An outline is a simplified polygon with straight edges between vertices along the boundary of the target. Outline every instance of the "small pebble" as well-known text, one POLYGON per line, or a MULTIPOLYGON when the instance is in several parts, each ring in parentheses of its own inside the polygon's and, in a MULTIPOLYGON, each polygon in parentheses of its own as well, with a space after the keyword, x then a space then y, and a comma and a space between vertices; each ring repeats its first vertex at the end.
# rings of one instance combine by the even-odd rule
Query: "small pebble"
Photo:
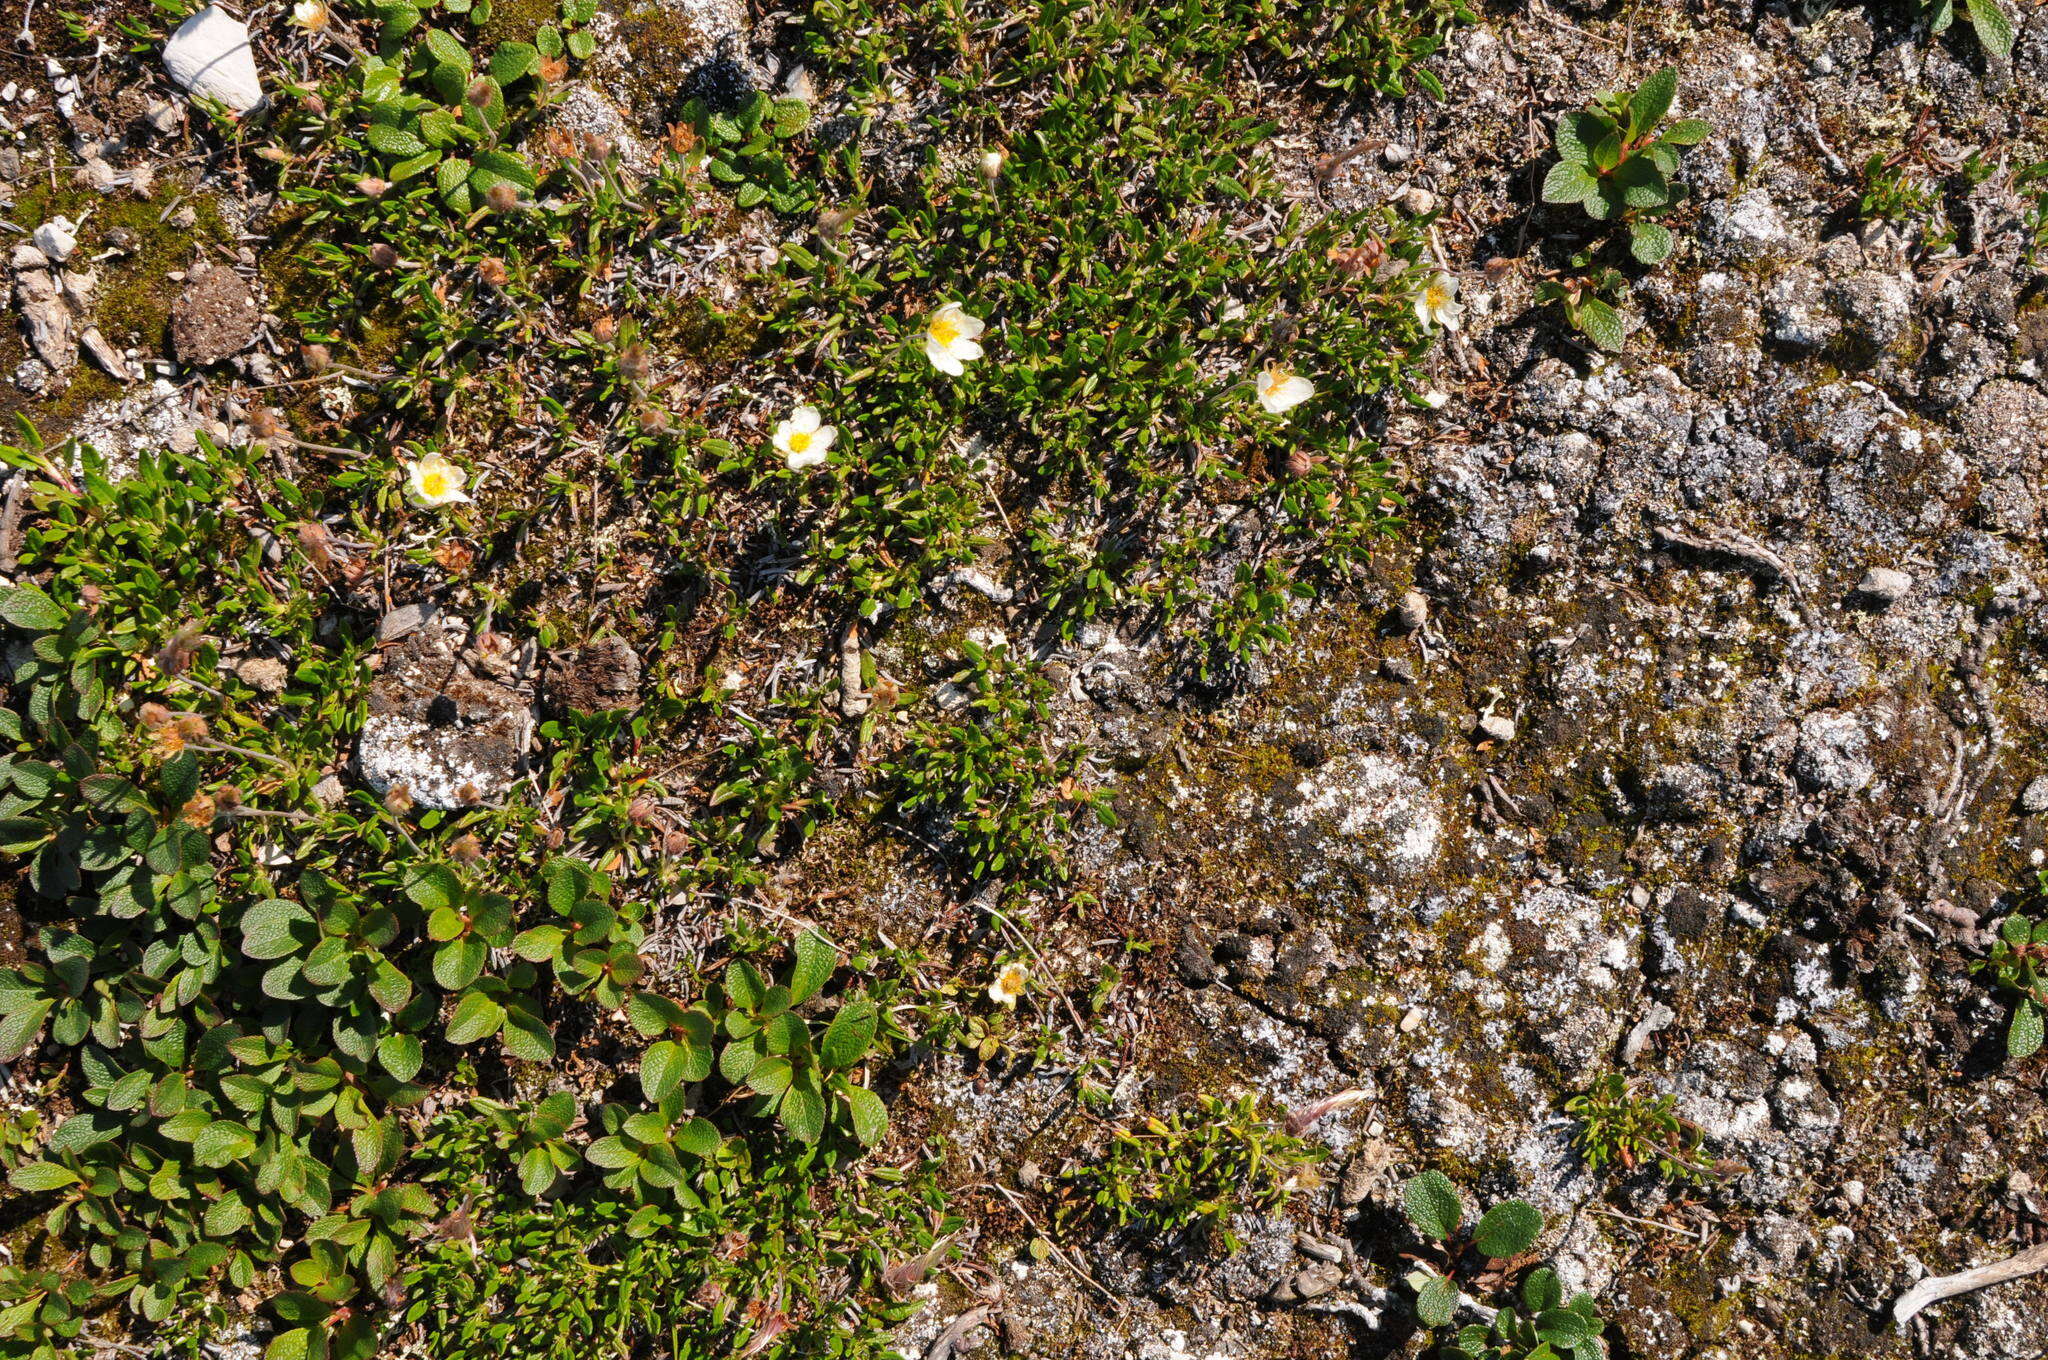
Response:
POLYGON ((1517 733, 1517 727, 1513 719, 1504 715, 1496 714, 1488 714, 1478 718, 1475 724, 1475 733, 1482 739, 1502 743, 1512 741, 1517 733))
POLYGON ((1401 207, 1410 215, 1420 217, 1428 214, 1435 210, 1437 202, 1436 195, 1416 185, 1404 191, 1399 200, 1401 207))
POLYGON ((1855 589, 1855 594, 1869 600, 1888 606, 1901 598, 1911 590, 1913 583, 1912 576, 1892 568, 1874 567, 1865 572, 1855 589))
POLYGON ((2026 785, 2021 795, 2021 806, 2024 811, 2030 813, 2038 813, 2048 811, 2048 776, 2037 776, 2026 785))
POLYGON ((1412 633, 1421 629, 1427 622, 1429 615, 1429 599, 1419 590, 1409 590, 1402 595, 1395 612, 1397 622, 1403 632, 1412 633))

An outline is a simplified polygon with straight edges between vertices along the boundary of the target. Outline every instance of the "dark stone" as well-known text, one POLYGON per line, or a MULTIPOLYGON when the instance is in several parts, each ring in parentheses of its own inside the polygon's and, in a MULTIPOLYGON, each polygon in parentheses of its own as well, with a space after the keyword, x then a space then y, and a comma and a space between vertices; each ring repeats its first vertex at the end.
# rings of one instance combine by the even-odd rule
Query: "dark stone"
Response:
POLYGON ((426 715, 428 723, 434 727, 446 727, 455 723, 460 715, 455 700, 446 694, 437 694, 429 702, 426 715))
POLYGON ((1191 936, 1183 939, 1174 954, 1174 962, 1177 974, 1183 983, 1191 987, 1204 987, 1215 981, 1216 969, 1210 953, 1198 940, 1191 936))
POLYGON ((544 678, 544 697, 547 708, 554 713, 591 713, 635 707, 638 703, 642 664, 636 652, 620 638, 606 636, 579 648, 552 650, 547 656, 544 678))

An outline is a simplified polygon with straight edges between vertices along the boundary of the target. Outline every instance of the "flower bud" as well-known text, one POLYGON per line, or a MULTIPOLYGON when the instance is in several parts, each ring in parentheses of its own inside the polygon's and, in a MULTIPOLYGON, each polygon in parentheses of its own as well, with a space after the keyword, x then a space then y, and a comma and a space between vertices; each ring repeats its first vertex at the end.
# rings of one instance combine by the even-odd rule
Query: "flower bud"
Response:
POLYGON ((980 160, 980 170, 983 178, 992 185, 1000 176, 1006 160, 1006 153, 997 147, 983 151, 980 160))

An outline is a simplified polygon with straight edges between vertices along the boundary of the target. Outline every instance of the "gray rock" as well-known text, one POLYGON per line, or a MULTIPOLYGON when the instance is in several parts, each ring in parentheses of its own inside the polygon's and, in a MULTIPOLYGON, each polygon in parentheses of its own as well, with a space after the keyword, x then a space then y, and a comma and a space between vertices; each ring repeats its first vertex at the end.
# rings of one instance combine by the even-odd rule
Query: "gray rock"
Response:
POLYGON ((1805 266, 1793 266, 1783 271, 1772 280, 1764 294, 1764 310, 1769 338, 1778 345, 1800 352, 1817 351, 1832 343, 1840 332, 1840 322, 1826 306, 1824 281, 1817 271, 1805 266))
POLYGON ((1708 205, 1702 216, 1702 237, 1720 257, 1735 262, 1754 264, 1781 260, 1797 253, 1800 245, 1767 191, 1756 187, 1731 200, 1721 200, 1708 205))
POLYGON ((1829 289, 1830 299, 1845 320, 1847 337, 1869 352, 1889 349, 1907 334, 1911 327, 1915 301, 1907 283, 1896 275, 1867 270, 1836 281, 1829 289))
POLYGON ((2037 776, 2026 785, 2021 795, 2020 803, 2023 810, 2029 813, 2048 812, 2048 775, 2037 776))
POLYGON ((1868 755, 1868 735, 1855 715, 1845 712, 1822 712, 1811 715, 1802 722, 1793 763, 1794 774, 1808 787, 1824 791, 1855 792, 1869 785, 1877 770, 1868 755))

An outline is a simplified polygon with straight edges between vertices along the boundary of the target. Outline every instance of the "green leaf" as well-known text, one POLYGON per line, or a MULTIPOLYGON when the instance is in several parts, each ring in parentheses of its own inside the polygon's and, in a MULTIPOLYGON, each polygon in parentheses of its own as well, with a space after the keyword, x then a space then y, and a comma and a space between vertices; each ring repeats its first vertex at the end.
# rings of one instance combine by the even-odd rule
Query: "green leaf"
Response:
POLYGON ((1446 1240, 1456 1231, 1463 1219, 1464 1205, 1454 1186, 1442 1172, 1430 1170, 1410 1179, 1403 1188, 1403 1205, 1409 1220, 1419 1231, 1437 1240, 1446 1240))
POLYGON ((827 1110, 823 1094, 812 1080, 798 1080, 790 1085, 778 1109, 779 1118, 792 1135, 805 1142, 816 1142, 822 1135, 826 1121, 827 1110))
POLYGON ((715 1126, 699 1116, 685 1122, 675 1130, 671 1142, 678 1152, 707 1160, 716 1154, 722 1140, 715 1126))
POLYGON ((887 1111, 881 1099, 867 1088, 851 1086, 844 1093, 855 1138, 865 1147, 874 1147, 887 1132, 887 1111))
POLYGON ((425 46, 433 61, 439 64, 455 67, 465 73, 472 69, 473 61, 465 46, 451 34, 441 28, 430 28, 425 35, 425 46))
POLYGON ((2032 922, 2023 916, 2013 915, 2008 917, 2000 924, 2000 934, 2002 939, 2009 944, 2017 946, 2028 944, 2031 940, 2033 931, 2032 922))
POLYGON ((493 999, 479 992, 469 992, 461 998, 447 1026, 446 1038, 449 1043, 460 1046, 475 1042, 497 1032, 505 1020, 505 1009, 493 999))
POLYGON ((63 629, 70 614, 38 586, 32 583, 22 583, 0 594, 0 619, 23 630, 54 632, 63 629))
POLYGON ((589 1144, 584 1153, 585 1161, 602 1169, 616 1169, 628 1166, 637 1156, 622 1139, 614 1136, 599 1139, 589 1144))
POLYGON ((1629 112, 1632 129, 1637 136, 1647 133, 1661 121, 1672 105, 1677 89, 1677 73, 1674 67, 1666 67, 1649 76, 1630 99, 1629 112))
POLYGON ((371 124, 366 131, 365 138, 373 149, 382 154, 396 158, 417 157, 429 149, 419 137, 403 129, 383 124, 371 124))
POLYGON ((1547 174, 1542 190, 1542 197, 1545 202, 1563 204, 1580 203, 1597 191, 1598 183, 1584 165, 1561 159, 1547 174))
POLYGON ((1660 207, 1669 202, 1671 194, 1670 185, 1651 157, 1636 154, 1614 171, 1610 183, 1621 191, 1623 204, 1632 208, 1660 207))
POLYGON ((548 1063, 554 1060, 556 1051, 552 1030, 538 1017, 523 1009, 508 1009, 500 1037, 506 1051, 515 1058, 532 1063, 548 1063))
POLYGON ((2011 20, 1998 0, 1964 0, 1964 7, 1980 42, 1987 51, 2001 58, 2009 57, 2015 43, 2015 30, 2011 20))
POLYGON ((772 120, 773 133, 779 139, 786 139, 801 133, 809 124, 810 108, 802 99, 790 98, 774 100, 772 120))
POLYGON ((1533 1270, 1524 1281, 1521 1292, 1525 1306, 1533 1312, 1540 1312, 1560 1306, 1563 1301, 1563 1291, 1561 1282, 1555 1270, 1546 1265, 1533 1270))
POLYGON ((1711 125, 1701 119, 1679 119, 1669 124, 1659 137, 1659 142, 1682 147, 1696 145, 1711 135, 1711 125))
POLYGON ((36 1161, 19 1166, 8 1177, 9 1183, 18 1189, 28 1192, 43 1192, 62 1188, 79 1182, 79 1176, 68 1168, 52 1162, 36 1161))
POLYGON ((2044 1014, 2042 1008, 2030 998, 2022 998, 2015 1010, 2007 1036, 2007 1054, 2010 1059, 2019 1060, 2031 1057, 2042 1048, 2044 1037, 2044 1014))
POLYGON ((682 1047, 674 1041, 664 1040, 650 1046, 643 1056, 640 1071, 640 1078, 644 1096, 650 1103, 658 1103, 682 1085, 686 1054, 682 1047))
POLYGON ((197 1134, 192 1143, 194 1160, 201 1166, 219 1168, 246 1157, 255 1151, 257 1140, 247 1128, 227 1120, 217 1120, 210 1123, 197 1134))
POLYGON ((1474 1243, 1481 1252, 1496 1260, 1510 1259, 1528 1250, 1541 1233, 1543 1221, 1540 1212, 1532 1205, 1522 1200, 1508 1200, 1494 1206, 1481 1217, 1474 1230, 1474 1243))
POLYGON ((444 990, 452 992, 465 989, 479 977, 488 957, 488 946, 476 935, 466 935, 441 946, 434 956, 432 970, 435 980, 444 990))
POLYGON ((417 1075, 423 1064, 423 1046, 418 1036, 395 1032, 384 1035, 378 1042, 376 1050, 379 1063, 391 1076, 400 1081, 409 1082, 417 1075))
POLYGON ((1415 1302, 1416 1317, 1426 1326, 1432 1328, 1450 1325, 1455 1315, 1459 1291, 1451 1281, 1440 1275, 1434 1275, 1418 1291, 1415 1302))
POLYGON ((757 970, 744 960, 736 960, 728 966, 725 977, 725 988, 728 1004, 738 1010, 753 1011, 759 1008, 766 995, 766 986, 757 970))
POLYGON ((509 181, 529 195, 537 189, 539 181, 528 162, 516 154, 495 148, 488 148, 478 152, 474 158, 476 169, 509 181))
POLYGON ((460 883, 453 871, 445 865, 434 864, 421 867, 406 884, 405 891, 409 899, 429 913, 437 913, 451 910, 461 895, 460 883))
POLYGON ((787 1057, 772 1054, 761 1059, 752 1069, 745 1080, 747 1086, 761 1095, 773 1097, 781 1094, 790 1087, 795 1072, 787 1057))
POLYGON ((51 1152, 78 1152, 118 1137, 126 1127, 126 1120, 117 1114, 96 1110, 88 1110, 71 1115, 53 1132, 44 1149, 51 1152))
POLYGON ((561 1137, 574 1122, 577 1108, 575 1097, 569 1091, 554 1091, 538 1102, 530 1118, 529 1126, 535 1137, 547 1140, 561 1137))
POLYGON ((181 752, 166 763, 161 776, 161 783, 166 805, 173 809, 181 808, 197 795, 198 783, 198 763, 196 754, 188 749, 181 752))
POLYGON ((20 1057, 34 1041, 53 1006, 53 1002, 47 999, 36 1001, 18 1010, 11 1010, 0 1022, 0 1061, 12 1062, 20 1057))
POLYGON ((1606 126, 1592 115, 1582 113, 1563 116, 1555 127, 1554 141, 1560 158, 1567 162, 1584 166, 1590 163, 1590 147, 1606 134, 1606 126))
POLYGON ((819 1043, 820 1060, 827 1070, 842 1070, 854 1066, 866 1056, 877 1032, 879 1017, 874 1004, 864 998, 856 998, 845 1003, 834 1017, 819 1043))
POLYGON ((490 59, 490 73, 502 85, 509 85, 538 69, 541 57, 534 45, 514 40, 499 42, 490 59))
POLYGON ((308 1360, 314 1333, 311 1328, 298 1328, 278 1334, 272 1339, 264 1352, 263 1360, 308 1360))
POLYGON ((1597 298, 1589 298, 1578 306, 1577 327, 1603 351, 1618 353, 1624 348, 1626 340, 1625 326, 1619 313, 1607 303, 1597 298))
POLYGON ((1631 223, 1631 254, 1639 262, 1645 265, 1657 265, 1670 255, 1674 246, 1674 238, 1669 229, 1658 223, 1646 222, 1631 223))
POLYGON ((830 978, 837 965, 837 953, 833 946, 815 931, 806 930, 798 936, 794 944, 795 959, 788 986, 789 1005, 799 1005, 818 993, 830 978))
POLYGON ((1535 1319, 1538 1336, 1555 1347, 1573 1348, 1597 1334, 1598 1324, 1584 1314, 1573 1309, 1553 1308, 1542 1311, 1535 1319))

